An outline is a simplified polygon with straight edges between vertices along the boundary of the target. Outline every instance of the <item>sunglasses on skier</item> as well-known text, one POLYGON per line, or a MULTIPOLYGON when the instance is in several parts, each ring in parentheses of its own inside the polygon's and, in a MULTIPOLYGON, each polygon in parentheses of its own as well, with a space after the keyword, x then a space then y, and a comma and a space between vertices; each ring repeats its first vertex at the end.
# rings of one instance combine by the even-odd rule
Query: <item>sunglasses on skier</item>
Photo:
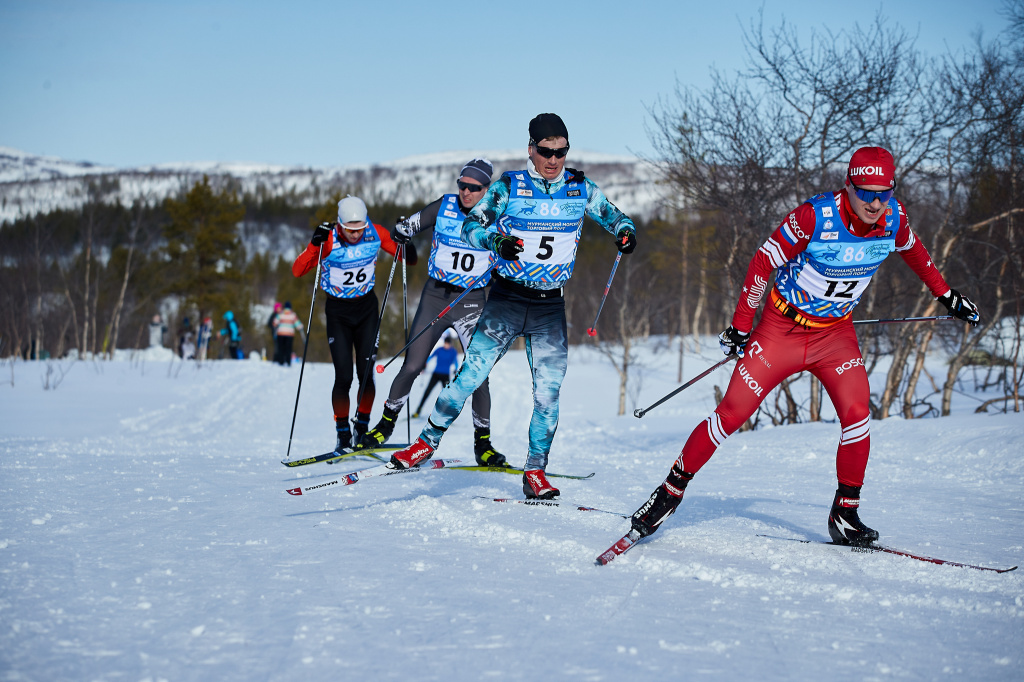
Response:
POLYGON ((467 190, 474 193, 483 191, 487 187, 484 185, 471 183, 458 180, 457 185, 460 190, 467 190))
POLYGON ((874 191, 863 189, 859 187, 849 180, 850 184, 858 198, 866 203, 871 204, 877 197, 883 205, 888 202, 893 196, 895 189, 895 181, 891 188, 881 191, 874 191))
POLYGON ((561 148, 556 148, 542 147, 535 143, 534 147, 537 153, 547 159, 554 157, 556 157, 560 159, 565 157, 570 149, 569 144, 561 148))

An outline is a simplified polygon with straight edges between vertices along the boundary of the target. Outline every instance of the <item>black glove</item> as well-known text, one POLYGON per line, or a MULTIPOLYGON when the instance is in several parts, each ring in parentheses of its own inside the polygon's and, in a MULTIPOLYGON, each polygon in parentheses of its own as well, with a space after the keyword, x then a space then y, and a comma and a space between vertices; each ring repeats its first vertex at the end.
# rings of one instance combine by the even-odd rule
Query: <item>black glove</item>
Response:
POLYGON ((727 355, 737 355, 744 358, 744 348, 750 338, 750 333, 739 332, 735 327, 730 326, 719 335, 719 342, 723 352, 727 355))
POLYGON ((967 322, 976 327, 980 320, 980 315, 977 306, 969 299, 961 294, 956 290, 951 288, 948 294, 938 299, 948 310, 950 314, 959 319, 967 322))
POLYGON ((390 235, 393 241, 399 244, 407 244, 411 238, 410 235, 406 234, 403 228, 407 227, 405 223, 406 217, 402 216, 392 229, 390 235))
POLYGON ((509 261, 519 261, 518 254, 524 250, 524 245, 522 240, 512 236, 506 235, 501 235, 496 238, 494 242, 493 249, 502 259, 509 261))
POLYGON ((633 252, 636 246, 636 241, 635 234, 627 230, 624 230, 616 235, 616 246, 621 253, 625 254, 629 254, 633 252))
POLYGON ((418 261, 418 254, 415 245, 411 241, 403 245, 405 262, 409 265, 416 265, 418 261))
POLYGON ((333 224, 329 222, 325 222, 316 227, 309 243, 315 247, 319 247, 328 240, 333 228, 333 224))
POLYGON ((582 183, 585 179, 585 175, 583 171, 572 168, 566 167, 565 170, 571 173, 571 177, 566 181, 566 184, 573 183, 582 183))

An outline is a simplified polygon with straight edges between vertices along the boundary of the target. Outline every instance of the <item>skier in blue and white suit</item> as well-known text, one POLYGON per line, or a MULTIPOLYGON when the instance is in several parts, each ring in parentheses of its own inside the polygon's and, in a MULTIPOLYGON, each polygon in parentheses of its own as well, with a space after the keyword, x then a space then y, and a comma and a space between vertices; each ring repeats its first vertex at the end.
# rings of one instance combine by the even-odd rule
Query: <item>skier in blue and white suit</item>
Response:
POLYGON ((492 277, 492 289, 461 366, 453 381, 442 391, 417 442, 392 456, 393 467, 408 468, 429 459, 470 395, 519 336, 524 336, 534 384, 534 410, 530 425, 530 446, 524 470, 524 492, 527 498, 550 499, 560 494, 543 475, 557 423, 559 391, 567 367, 568 347, 562 286, 571 278, 585 213, 614 236, 618 250, 628 255, 636 246, 635 227, 631 220, 607 200, 598 187, 581 172, 563 167, 569 149, 567 128, 556 114, 540 114, 530 122, 528 153, 533 168, 504 173, 473 208, 463 224, 462 239, 471 246, 496 252, 500 259, 492 277))
MULTIPOLYGON (((405 244, 415 235, 432 228, 433 234, 427 268, 428 274, 412 324, 412 330, 422 330, 406 349, 405 359, 392 384, 379 423, 363 436, 357 447, 372 448, 383 444, 392 436, 398 416, 408 400, 415 379, 424 370, 433 347, 450 326, 466 348, 486 302, 486 289, 496 257, 492 250, 471 247, 462 240, 462 226, 467 214, 483 197, 492 180, 493 166, 488 159, 474 158, 464 166, 457 180, 458 193, 445 195, 395 225, 391 233, 393 241, 405 244), (441 324, 430 324, 440 317, 441 324)), ((492 444, 490 430, 491 398, 486 379, 473 394, 474 452, 478 465, 505 466, 506 459, 492 444)), ((444 386, 450 380, 444 369, 444 386)), ((418 407, 413 418, 420 416, 418 407)))

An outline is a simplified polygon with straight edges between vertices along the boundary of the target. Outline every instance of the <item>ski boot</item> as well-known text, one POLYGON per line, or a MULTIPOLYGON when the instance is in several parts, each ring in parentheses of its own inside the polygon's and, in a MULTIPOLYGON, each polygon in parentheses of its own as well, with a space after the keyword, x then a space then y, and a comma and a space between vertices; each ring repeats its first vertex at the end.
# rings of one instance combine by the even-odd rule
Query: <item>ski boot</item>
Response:
POLYGON ((538 499, 549 500, 558 496, 561 492, 549 483, 543 469, 525 470, 523 477, 523 490, 527 499, 538 499))
POLYGON ((879 533, 863 524, 859 518, 858 510, 860 499, 860 487, 849 486, 839 483, 829 515, 828 524, 829 534, 834 544, 861 546, 868 546, 879 539, 879 533))
POLYGON ((631 516, 631 527, 643 537, 653 534, 668 517, 675 512, 683 496, 686 487, 695 474, 682 471, 681 465, 677 460, 673 465, 667 478, 651 495, 647 501, 631 516))
POLYGON ((373 429, 366 432, 359 440, 357 447, 364 448, 375 448, 385 443, 391 436, 393 432, 399 412, 392 409, 385 404, 382 416, 380 420, 373 429))
POLYGON ((340 419, 336 419, 337 441, 335 452, 340 452, 351 447, 351 438, 352 436, 347 418, 342 418, 340 419))
POLYGON ((406 469, 418 466, 423 462, 431 458, 434 448, 427 443, 421 438, 418 438, 415 443, 404 449, 394 453, 390 459, 390 465, 396 469, 406 469))
POLYGON ((368 413, 357 412, 355 417, 352 421, 353 433, 353 444, 359 444, 369 429, 369 424, 370 414, 368 413))
POLYGON ((479 427, 475 429, 475 441, 474 445, 475 457, 477 463, 482 466, 497 467, 507 467, 508 463, 504 455, 494 449, 490 440, 490 432, 489 428, 481 428, 479 427))

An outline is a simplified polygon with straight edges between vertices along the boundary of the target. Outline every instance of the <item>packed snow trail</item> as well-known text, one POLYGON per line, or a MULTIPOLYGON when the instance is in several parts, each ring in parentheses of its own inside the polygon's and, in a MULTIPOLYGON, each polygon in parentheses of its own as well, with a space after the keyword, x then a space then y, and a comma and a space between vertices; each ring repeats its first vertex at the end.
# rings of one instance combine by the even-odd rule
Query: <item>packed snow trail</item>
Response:
MULTIPOLYGON (((427 475, 387 477, 309 497, 282 493, 367 464, 282 468, 298 372, 267 363, 221 361, 197 368, 139 360, 75 364, 55 391, 41 390, 47 364, 17 362, 0 398, 0 680, 138 680, 536 679, 538 666, 555 679, 814 679, 826 669, 832 679, 1018 679, 1024 645, 1024 571, 996 574, 758 537, 760 533, 823 541, 832 496, 838 423, 817 423, 733 435, 690 485, 680 509, 661 530, 607 567, 594 567, 594 557, 628 529, 628 521, 607 515, 473 499, 521 497, 521 480, 515 476, 441 470, 427 475)), ((974 401, 959 395, 954 417, 872 422, 872 456, 860 514, 890 546, 967 563, 1012 567, 1024 557, 1024 419, 1019 415, 973 415, 974 401)), ((713 409, 713 386, 727 381, 729 365, 641 419, 615 416, 618 380, 606 360, 590 349, 572 349, 550 466, 553 471, 598 473, 587 481, 558 479, 564 501, 630 513, 663 478, 689 430, 713 409)), ((532 399, 525 353, 512 351, 493 371, 494 442, 515 467, 523 464, 532 399)), ((304 381, 292 452, 318 454, 333 445, 330 365, 309 365, 304 381)), ((674 350, 640 349, 640 367, 648 367, 637 404, 647 404, 676 386, 659 368, 675 362, 674 350)), ((452 425, 436 457, 472 459, 472 424, 465 414, 452 425)), ((687 356, 688 374, 718 360, 687 356)))

